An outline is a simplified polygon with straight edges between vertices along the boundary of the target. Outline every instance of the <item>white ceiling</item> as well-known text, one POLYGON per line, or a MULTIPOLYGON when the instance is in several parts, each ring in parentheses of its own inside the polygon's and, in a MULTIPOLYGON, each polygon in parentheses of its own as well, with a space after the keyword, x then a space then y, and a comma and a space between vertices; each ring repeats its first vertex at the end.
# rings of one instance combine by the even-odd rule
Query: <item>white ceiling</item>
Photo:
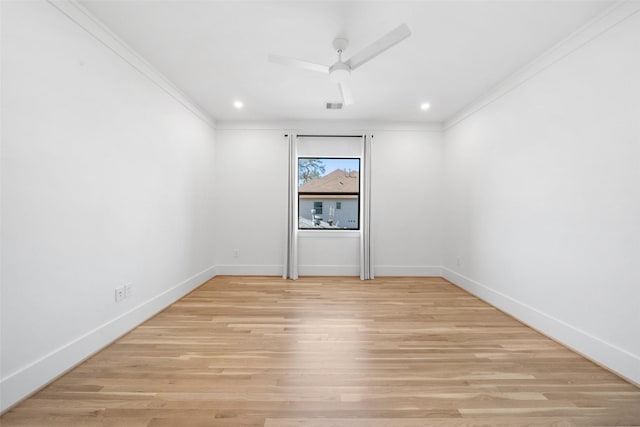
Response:
POLYGON ((213 1, 88 0, 80 2, 216 120, 365 120, 431 122, 443 122, 505 78, 530 62, 612 5, 613 1, 375 1, 369 2, 347 1, 213 1), (266 62, 269 52, 331 66, 337 58, 331 44, 336 36, 348 37, 350 44, 344 55, 345 59, 402 23, 407 23, 413 35, 354 71, 351 80, 355 104, 338 111, 326 111, 325 102, 340 102, 340 92, 327 75, 266 62), (235 109, 232 104, 238 98, 246 104, 242 110, 235 109), (418 109, 421 102, 429 102, 432 107, 426 112, 418 109))

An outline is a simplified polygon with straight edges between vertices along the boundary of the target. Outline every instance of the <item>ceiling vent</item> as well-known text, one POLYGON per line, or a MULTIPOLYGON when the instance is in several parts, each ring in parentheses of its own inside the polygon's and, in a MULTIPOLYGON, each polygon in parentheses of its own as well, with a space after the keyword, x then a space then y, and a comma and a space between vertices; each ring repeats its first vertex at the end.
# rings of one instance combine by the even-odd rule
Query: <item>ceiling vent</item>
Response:
POLYGON ((342 109, 343 105, 342 103, 335 103, 327 102, 326 105, 326 109, 330 110, 335 109, 342 109))

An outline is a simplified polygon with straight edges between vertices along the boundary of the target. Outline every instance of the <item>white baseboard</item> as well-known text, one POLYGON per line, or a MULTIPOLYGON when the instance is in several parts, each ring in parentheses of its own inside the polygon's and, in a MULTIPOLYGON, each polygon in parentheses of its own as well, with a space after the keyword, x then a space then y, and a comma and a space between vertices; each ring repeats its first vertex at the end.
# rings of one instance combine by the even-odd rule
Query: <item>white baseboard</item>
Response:
POLYGON ((447 268, 442 267, 443 277, 458 286, 548 336, 586 357, 614 372, 624 378, 636 384, 640 384, 640 357, 588 333, 578 328, 500 292, 496 291, 485 285, 447 268))
MULTIPOLYGON (((386 277, 390 276, 407 277, 438 277, 442 276, 442 268, 439 266, 409 266, 382 265, 373 267, 375 276, 386 277)), ((236 275, 240 276, 245 275, 249 276, 256 275, 278 276, 283 274, 283 265, 216 265, 216 271, 217 275, 236 275)), ((300 265, 298 269, 300 276, 360 276, 360 267, 356 265, 300 265)))
POLYGON ((298 272, 299 276, 360 276, 360 265, 298 265, 298 272))
POLYGON ((137 306, 106 323, 95 328, 67 344, 62 346, 23 368, 5 377, 0 380, 0 414, 80 363, 135 327, 156 314, 194 289, 216 275, 215 267, 210 267, 137 306))
POLYGON ((216 265, 216 271, 217 275, 247 276, 282 276, 283 272, 283 265, 245 265, 239 264, 237 265, 216 265))
POLYGON ((376 265, 374 268, 374 277, 387 277, 391 276, 402 277, 442 277, 442 268, 439 266, 407 266, 385 265, 376 265))

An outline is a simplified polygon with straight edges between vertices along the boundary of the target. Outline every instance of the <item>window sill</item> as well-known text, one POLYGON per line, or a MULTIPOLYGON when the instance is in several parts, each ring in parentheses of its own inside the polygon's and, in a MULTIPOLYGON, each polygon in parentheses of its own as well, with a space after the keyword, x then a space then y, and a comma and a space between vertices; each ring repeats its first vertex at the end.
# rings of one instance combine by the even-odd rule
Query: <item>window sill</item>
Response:
POLYGON ((328 230, 324 229, 312 230, 303 230, 297 230, 297 233, 300 238, 318 237, 329 238, 339 238, 360 237, 361 230, 328 230))

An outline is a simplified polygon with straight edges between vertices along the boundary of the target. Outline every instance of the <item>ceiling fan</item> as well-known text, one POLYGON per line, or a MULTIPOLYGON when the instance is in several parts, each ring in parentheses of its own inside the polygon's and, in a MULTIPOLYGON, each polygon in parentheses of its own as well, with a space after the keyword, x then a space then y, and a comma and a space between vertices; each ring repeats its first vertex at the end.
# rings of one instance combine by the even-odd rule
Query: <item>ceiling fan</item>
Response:
POLYGON ((297 59, 276 55, 269 55, 269 62, 274 63, 293 66, 313 71, 321 72, 329 75, 332 81, 338 84, 340 89, 344 105, 352 105, 354 101, 349 82, 350 72, 357 68, 403 40, 411 35, 411 31, 406 24, 402 24, 345 61, 342 60, 342 54, 348 45, 348 40, 344 38, 337 38, 333 41, 333 45, 338 55, 338 60, 332 66, 325 66, 297 59))

